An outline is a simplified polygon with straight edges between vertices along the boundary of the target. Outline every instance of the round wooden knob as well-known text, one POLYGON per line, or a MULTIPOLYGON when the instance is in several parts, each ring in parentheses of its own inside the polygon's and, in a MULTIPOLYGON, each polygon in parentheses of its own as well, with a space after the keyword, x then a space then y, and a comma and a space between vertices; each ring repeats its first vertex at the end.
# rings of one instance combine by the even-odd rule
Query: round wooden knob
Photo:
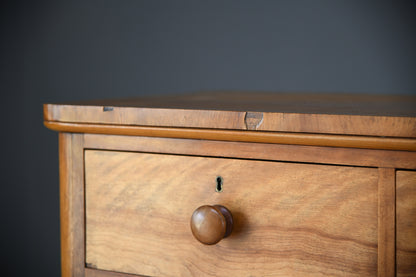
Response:
POLYGON ((193 214, 191 218, 191 229, 194 236, 197 240, 204 244, 210 245, 218 243, 222 239, 230 235, 232 231, 233 225, 233 218, 231 212, 223 206, 219 205, 208 206, 210 205, 205 205, 196 209, 193 214))

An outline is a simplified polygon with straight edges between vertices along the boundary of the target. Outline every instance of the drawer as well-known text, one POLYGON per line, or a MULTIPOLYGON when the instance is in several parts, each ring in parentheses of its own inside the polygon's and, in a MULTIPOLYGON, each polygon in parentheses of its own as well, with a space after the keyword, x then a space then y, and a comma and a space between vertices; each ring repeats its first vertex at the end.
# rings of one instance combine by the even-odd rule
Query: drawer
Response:
POLYGON ((372 276, 377 275, 378 182, 378 170, 374 168, 222 158, 98 150, 84 150, 85 179, 85 258, 87 267, 118 272, 149 276, 372 276), (234 226, 231 235, 214 245, 203 245, 193 237, 190 227, 191 214, 200 206, 219 204, 228 208, 234 217, 234 226), (216 191, 218 176, 222 181, 222 192, 216 191))

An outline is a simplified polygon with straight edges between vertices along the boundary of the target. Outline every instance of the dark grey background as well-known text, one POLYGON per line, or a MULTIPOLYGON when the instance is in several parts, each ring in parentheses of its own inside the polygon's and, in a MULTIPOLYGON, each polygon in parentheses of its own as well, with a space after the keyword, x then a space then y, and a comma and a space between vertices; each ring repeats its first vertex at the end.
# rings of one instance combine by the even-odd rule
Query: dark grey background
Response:
POLYGON ((0 23, 1 105, 2 169, 0 190, 2 215, 0 247, 2 276, 58 276, 60 271, 58 184, 58 153, 57 134, 42 126, 42 103, 84 99, 209 90, 238 90, 352 92, 412 94, 416 92, 416 48, 415 9, 411 2, 391 1, 158 1, 45 1, 1 1, 0 23))

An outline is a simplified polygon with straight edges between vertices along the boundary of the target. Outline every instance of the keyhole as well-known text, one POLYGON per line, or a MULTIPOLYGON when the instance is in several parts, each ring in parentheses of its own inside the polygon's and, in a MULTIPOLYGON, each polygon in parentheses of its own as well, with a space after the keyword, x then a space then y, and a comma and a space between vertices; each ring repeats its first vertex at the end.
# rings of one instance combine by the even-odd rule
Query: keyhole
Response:
POLYGON ((216 179, 216 192, 222 192, 223 188, 223 178, 220 176, 219 175, 216 179))

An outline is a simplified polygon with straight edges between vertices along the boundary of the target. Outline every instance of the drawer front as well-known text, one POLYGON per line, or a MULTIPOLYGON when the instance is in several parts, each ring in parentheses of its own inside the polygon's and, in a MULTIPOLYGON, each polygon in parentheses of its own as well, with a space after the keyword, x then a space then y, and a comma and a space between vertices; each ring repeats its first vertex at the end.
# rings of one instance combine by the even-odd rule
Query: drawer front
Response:
POLYGON ((365 168, 202 157, 124 152, 85 150, 86 266, 99 269, 149 276, 372 276, 377 275, 377 169, 365 168), (190 229, 190 219, 194 209, 207 204, 222 204, 232 212, 234 219, 234 229, 231 235, 215 245, 203 245, 194 238, 190 229), (216 192, 216 180, 219 175, 223 180, 223 192, 216 192))
POLYGON ((396 174, 396 211, 397 215, 396 220, 396 246, 397 254, 396 258, 397 264, 397 276, 416 276, 416 172, 412 171, 398 171, 396 174))

